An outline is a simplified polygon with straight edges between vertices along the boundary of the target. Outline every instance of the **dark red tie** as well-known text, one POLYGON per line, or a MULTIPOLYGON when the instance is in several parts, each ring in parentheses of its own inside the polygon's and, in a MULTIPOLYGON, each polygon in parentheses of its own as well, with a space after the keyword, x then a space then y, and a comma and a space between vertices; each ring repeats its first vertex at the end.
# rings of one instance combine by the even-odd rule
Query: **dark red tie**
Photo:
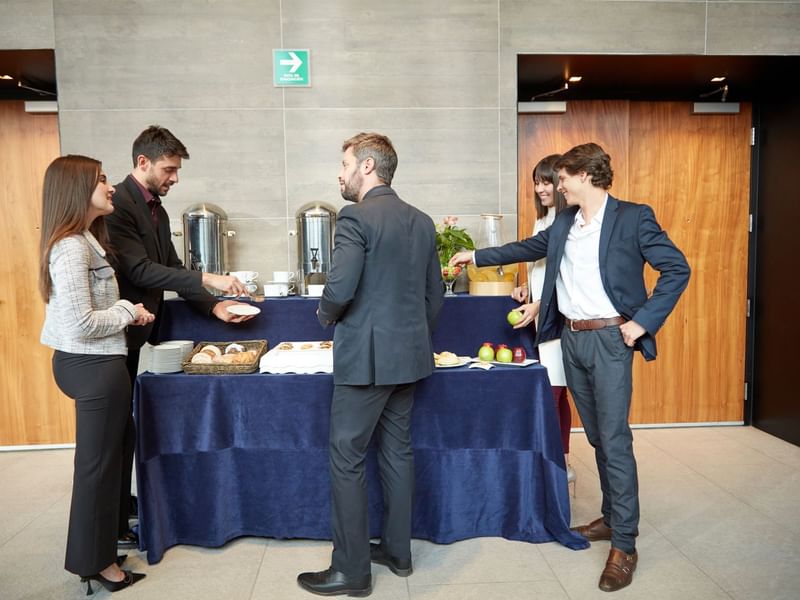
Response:
POLYGON ((154 195, 147 203, 150 210, 151 216, 151 220, 156 228, 158 224, 158 208, 161 203, 160 198, 154 195))

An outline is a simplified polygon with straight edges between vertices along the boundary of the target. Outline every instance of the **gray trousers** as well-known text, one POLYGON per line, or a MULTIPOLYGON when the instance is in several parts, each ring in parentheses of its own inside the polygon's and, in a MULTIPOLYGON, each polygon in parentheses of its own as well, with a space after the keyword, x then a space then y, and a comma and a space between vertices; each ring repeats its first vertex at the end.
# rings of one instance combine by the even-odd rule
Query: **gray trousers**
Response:
POLYGON ((572 394, 589 442, 594 447, 602 494, 602 513, 605 523, 613 529, 611 545, 628 553, 633 552, 638 531, 639 511, 637 467, 633 451, 633 437, 628 421, 632 389, 632 365, 633 349, 625 345, 618 325, 601 329, 575 332, 564 326, 561 339, 567 385, 572 394))
POLYGON ((333 568, 352 578, 359 578, 370 574, 369 525, 365 458, 370 440, 376 432, 378 445, 378 463, 383 495, 383 523, 381 544, 391 556, 402 559, 410 558, 411 516, 414 486, 414 466, 410 430, 415 383, 401 385, 379 386, 360 386, 336 385, 332 399, 329 448, 332 501, 333 568))

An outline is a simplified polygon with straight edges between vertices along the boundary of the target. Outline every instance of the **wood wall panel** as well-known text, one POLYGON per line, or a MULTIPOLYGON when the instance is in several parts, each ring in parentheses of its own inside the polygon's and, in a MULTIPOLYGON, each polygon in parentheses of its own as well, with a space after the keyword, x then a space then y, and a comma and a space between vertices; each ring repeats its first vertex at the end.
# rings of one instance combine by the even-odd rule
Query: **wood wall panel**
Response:
POLYGON ((73 442, 74 438, 74 403, 60 392, 54 383, 51 370, 52 351, 38 343, 44 315, 44 304, 37 293, 39 228, 41 216, 41 186, 46 166, 60 154, 57 115, 25 113, 23 101, 2 101, 0 105, 0 204, 2 211, 0 266, 0 355, 3 367, 0 371, 0 446, 73 442))
MULTIPOLYGON (((569 102, 565 115, 520 115, 518 121, 519 159, 518 236, 529 236, 535 219, 530 170, 541 157, 590 141, 598 142, 610 155, 615 179, 610 193, 621 199, 651 204, 662 227, 686 254, 693 271, 691 285, 658 335, 659 359, 647 364, 638 353, 634 363, 634 388, 631 423, 659 423, 737 421, 743 419, 743 403, 747 261, 751 107, 743 103, 740 115, 691 115, 691 103, 633 103, 626 101, 569 102)), ((657 275, 649 267, 646 271, 647 286, 652 289, 657 275)), ((580 422, 573 408, 573 426, 580 426, 580 422)))

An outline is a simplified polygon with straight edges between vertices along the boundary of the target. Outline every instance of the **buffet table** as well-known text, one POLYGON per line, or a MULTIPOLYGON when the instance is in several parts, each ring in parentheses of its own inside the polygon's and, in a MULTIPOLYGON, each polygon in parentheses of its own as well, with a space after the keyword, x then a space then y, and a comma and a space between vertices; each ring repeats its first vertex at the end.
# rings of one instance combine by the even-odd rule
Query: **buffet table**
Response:
MULTIPOLYGON (((140 516, 140 541, 150 563, 158 562, 170 545, 183 544, 217 547, 238 536, 330 539, 330 510, 327 442, 332 375, 158 375, 143 373, 137 380, 133 399, 137 425, 137 480, 140 516)), ((536 365, 528 367, 500 367, 487 371, 463 367, 438 370, 417 387, 412 430, 416 468, 413 537, 444 543, 482 535, 534 542, 557 541, 573 549, 585 548, 589 543, 569 530, 569 498, 556 414, 545 369, 536 365)), ((168 301, 161 330, 163 338, 202 341, 264 338, 270 341, 329 339, 333 333, 321 330, 313 319, 316 300, 291 298, 261 303, 263 313, 242 327, 220 324, 192 313, 182 301, 168 301)), ((520 343, 522 335, 505 325, 502 332, 480 324, 498 309, 504 322, 508 298, 448 298, 434 338, 437 349, 473 355, 482 341, 520 343), (471 323, 451 322, 451 317, 471 313, 471 323), (441 331, 441 326, 456 324, 459 333, 441 331)), ((381 495, 374 450, 368 457, 371 534, 380 537, 381 495)))

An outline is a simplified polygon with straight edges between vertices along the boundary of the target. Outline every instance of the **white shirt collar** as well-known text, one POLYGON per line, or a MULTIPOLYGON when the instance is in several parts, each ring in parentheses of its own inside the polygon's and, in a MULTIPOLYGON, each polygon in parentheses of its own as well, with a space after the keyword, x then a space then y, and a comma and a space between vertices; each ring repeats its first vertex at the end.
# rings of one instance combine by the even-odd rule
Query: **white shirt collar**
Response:
MULTIPOLYGON (((609 196, 608 192, 606 192, 605 197, 603 203, 597 212, 592 218, 592 222, 602 227, 602 224, 609 196)), ((585 226, 585 223, 582 211, 579 209, 576 213, 574 219, 575 224, 581 227, 585 226)))

